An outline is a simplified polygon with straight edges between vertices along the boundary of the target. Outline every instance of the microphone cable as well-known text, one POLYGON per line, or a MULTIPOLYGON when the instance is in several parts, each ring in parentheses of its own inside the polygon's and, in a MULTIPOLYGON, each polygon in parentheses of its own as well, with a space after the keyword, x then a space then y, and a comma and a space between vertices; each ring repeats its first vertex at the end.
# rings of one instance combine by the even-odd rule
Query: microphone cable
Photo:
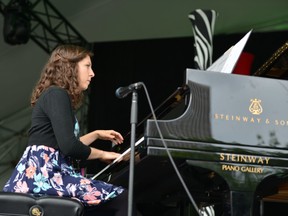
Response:
POLYGON ((139 82, 143 87, 145 92, 148 103, 152 113, 153 118, 155 121, 156 127, 162 141, 164 147, 167 153, 169 159, 180 181, 191 202, 194 207, 196 210, 199 216, 201 216, 199 209, 192 196, 189 190, 180 173, 170 152, 167 146, 166 142, 163 137, 161 130, 158 124, 157 119, 155 114, 154 109, 152 105, 148 91, 144 83, 143 82, 139 82))

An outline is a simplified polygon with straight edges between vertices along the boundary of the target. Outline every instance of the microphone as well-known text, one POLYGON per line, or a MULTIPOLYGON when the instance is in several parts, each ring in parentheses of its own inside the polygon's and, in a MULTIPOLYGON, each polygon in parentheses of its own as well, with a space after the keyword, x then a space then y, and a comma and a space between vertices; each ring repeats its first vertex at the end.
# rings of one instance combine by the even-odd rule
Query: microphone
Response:
POLYGON ((124 98, 125 97, 133 91, 141 88, 142 87, 142 83, 141 82, 137 82, 137 83, 130 84, 129 86, 125 87, 120 87, 116 90, 115 94, 117 98, 118 97, 120 99, 124 98))

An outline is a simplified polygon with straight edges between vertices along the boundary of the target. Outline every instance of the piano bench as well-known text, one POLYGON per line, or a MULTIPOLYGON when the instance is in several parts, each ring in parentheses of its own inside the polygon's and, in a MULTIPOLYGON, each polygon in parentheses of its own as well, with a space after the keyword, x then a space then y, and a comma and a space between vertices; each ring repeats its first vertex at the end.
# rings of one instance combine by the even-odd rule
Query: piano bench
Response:
POLYGON ((0 192, 0 215, 3 216, 84 216, 84 206, 79 201, 69 198, 49 196, 35 196, 31 194, 17 193, 4 192, 0 192))

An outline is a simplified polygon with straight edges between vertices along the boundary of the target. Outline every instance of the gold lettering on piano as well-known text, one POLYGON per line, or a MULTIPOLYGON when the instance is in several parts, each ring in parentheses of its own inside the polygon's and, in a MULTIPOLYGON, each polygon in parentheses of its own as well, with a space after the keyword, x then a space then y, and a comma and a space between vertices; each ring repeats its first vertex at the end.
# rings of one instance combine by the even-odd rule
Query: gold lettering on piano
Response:
POLYGON ((242 115, 223 113, 215 113, 213 114, 214 120, 231 121, 248 124, 264 124, 269 125, 271 124, 275 126, 288 126, 288 119, 278 119, 262 118, 261 119, 260 114, 262 114, 263 110, 260 99, 254 98, 256 99, 250 99, 250 101, 249 112, 253 115, 242 115))
POLYGON ((214 113, 214 119, 217 120, 234 121, 248 123, 261 123, 262 121, 262 119, 260 118, 250 117, 246 116, 232 115, 224 114, 220 114, 216 113, 215 115, 214 113))
POLYGON ((247 124, 264 124, 268 125, 272 124, 276 126, 288 126, 288 120, 280 119, 274 119, 274 120, 267 118, 263 119, 259 117, 247 116, 234 115, 224 114, 215 113, 214 115, 214 119, 216 120, 229 121, 233 121, 241 123, 241 122, 247 124))
POLYGON ((255 167, 251 165, 260 165, 260 166, 264 165, 268 165, 270 160, 270 157, 265 157, 249 155, 234 154, 226 153, 220 153, 219 160, 223 162, 232 163, 243 163, 243 166, 241 165, 222 164, 222 171, 236 171, 248 173, 263 173, 264 169, 263 167, 255 167), (244 165, 245 164, 250 164, 250 166, 248 165, 244 165))
POLYGON ((222 170, 227 171, 240 171, 240 166, 231 165, 223 164, 222 166, 222 170))
POLYGON ((223 164, 222 167, 222 171, 241 172, 250 173, 263 173, 263 168, 261 167, 246 166, 242 166, 234 165, 223 164))
POLYGON ((255 173, 263 173, 263 168, 259 167, 246 166, 242 166, 241 169, 242 172, 255 173))
POLYGON ((288 126, 288 120, 284 121, 286 120, 275 120, 274 122, 276 126, 288 126))
POLYGON ((261 100, 256 98, 255 99, 251 99, 250 101, 251 103, 249 107, 249 111, 254 115, 260 115, 263 111, 263 109, 261 105, 261 100))
POLYGON ((234 154, 226 153, 220 153, 220 161, 232 162, 243 163, 250 163, 255 164, 268 165, 270 160, 270 157, 265 157, 249 155, 234 154))

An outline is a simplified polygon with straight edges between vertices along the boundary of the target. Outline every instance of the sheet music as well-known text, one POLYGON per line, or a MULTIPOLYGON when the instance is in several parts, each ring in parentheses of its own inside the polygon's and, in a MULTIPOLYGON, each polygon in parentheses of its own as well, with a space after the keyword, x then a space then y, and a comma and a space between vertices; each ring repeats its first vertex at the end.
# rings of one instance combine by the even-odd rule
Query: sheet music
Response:
MULTIPOLYGON (((129 149, 128 149, 125 151, 117 158, 111 163, 108 165, 103 169, 91 178, 92 179, 94 180, 96 178, 103 173, 109 168, 116 163, 120 161, 123 157, 129 153, 130 153, 131 149, 130 147, 129 149)), ((135 148, 136 147, 141 143, 144 141, 144 137, 140 138, 135 144, 135 148)))
POLYGON ((251 29, 240 41, 233 46, 231 47, 219 58, 209 67, 208 66, 207 71, 211 71, 227 73, 232 73, 235 66, 249 38, 252 31, 251 29))

